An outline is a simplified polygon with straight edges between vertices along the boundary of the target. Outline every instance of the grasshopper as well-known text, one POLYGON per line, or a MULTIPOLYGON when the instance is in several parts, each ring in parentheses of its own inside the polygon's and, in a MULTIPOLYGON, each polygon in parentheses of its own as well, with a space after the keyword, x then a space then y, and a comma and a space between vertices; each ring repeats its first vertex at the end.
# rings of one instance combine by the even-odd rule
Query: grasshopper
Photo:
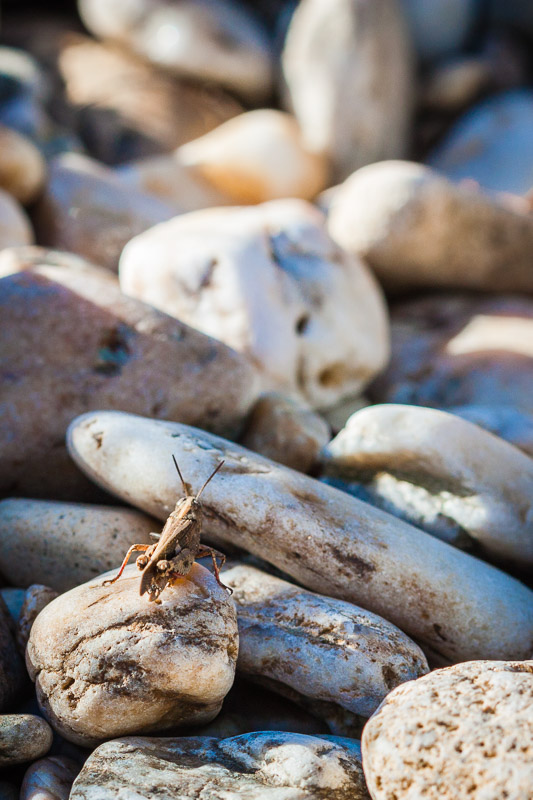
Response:
POLYGON ((224 564, 226 557, 217 551, 200 543, 200 538, 203 512, 199 500, 204 489, 225 462, 221 461, 205 482, 195 497, 190 492, 190 488, 184 480, 175 457, 172 457, 186 495, 179 500, 167 520, 161 533, 151 533, 150 536, 157 541, 154 545, 140 544, 133 544, 128 551, 117 575, 112 579, 104 581, 103 585, 112 584, 120 578, 133 552, 138 551, 144 552, 136 560, 137 567, 141 570, 140 594, 149 593, 149 600, 160 604, 159 596, 166 586, 177 578, 186 576, 190 571, 196 559, 212 556, 215 578, 220 586, 232 593, 232 589, 221 582, 217 560, 217 555, 221 560, 220 568, 224 564))

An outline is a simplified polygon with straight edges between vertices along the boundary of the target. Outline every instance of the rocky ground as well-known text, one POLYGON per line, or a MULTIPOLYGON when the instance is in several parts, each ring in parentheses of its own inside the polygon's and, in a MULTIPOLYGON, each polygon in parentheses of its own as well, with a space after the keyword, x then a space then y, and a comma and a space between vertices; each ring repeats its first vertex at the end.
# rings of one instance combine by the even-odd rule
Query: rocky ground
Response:
POLYGON ((80 0, 43 4, 2 0, 0 27, 0 800, 443 800, 532 800, 533 784, 533 10, 521 0, 80 0), (168 547, 158 535, 167 521, 181 531, 168 547), (112 581, 132 544, 139 559, 112 581), (206 546, 226 555, 219 579, 206 546))

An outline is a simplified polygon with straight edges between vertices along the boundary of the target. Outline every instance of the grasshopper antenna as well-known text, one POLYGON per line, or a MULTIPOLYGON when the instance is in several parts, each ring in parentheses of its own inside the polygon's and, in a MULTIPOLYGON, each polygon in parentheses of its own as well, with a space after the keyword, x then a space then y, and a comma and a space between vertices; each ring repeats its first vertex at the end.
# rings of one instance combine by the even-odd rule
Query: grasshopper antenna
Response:
POLYGON ((226 462, 222 461, 221 461, 205 482, 198 493, 196 497, 196 501, 197 500, 199 499, 201 494, 207 485, 223 465, 226 462))
POLYGON ((186 484, 184 480, 179 467, 176 459, 174 455, 171 456, 173 460, 179 476, 186 496, 189 496, 189 492, 186 484))

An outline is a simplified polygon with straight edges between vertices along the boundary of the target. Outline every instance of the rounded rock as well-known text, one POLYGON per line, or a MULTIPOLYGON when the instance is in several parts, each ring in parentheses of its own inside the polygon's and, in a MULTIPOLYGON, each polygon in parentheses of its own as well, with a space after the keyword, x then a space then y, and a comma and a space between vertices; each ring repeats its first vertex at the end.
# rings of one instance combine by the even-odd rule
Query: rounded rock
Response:
POLYGON ((40 717, 29 714, 7 714, 0 716, 0 767, 10 766, 34 760, 41 757, 47 753, 52 744, 53 733, 47 722, 40 717))
POLYGON ((357 0, 301 0, 290 22, 282 58, 283 73, 288 89, 288 103, 300 124, 304 143, 309 150, 325 155, 331 163, 334 180, 342 180, 360 166, 387 158, 402 157, 407 150, 412 103, 411 88, 414 82, 412 56, 405 23, 400 5, 396 0, 374 0, 370 3, 357 0))
POLYGON ((0 125, 0 187, 9 193, 24 205, 34 201, 44 184, 45 176, 45 163, 42 156, 33 143, 17 132, 4 126, 0 125))
POLYGON ((19 202, 10 194, 2 189, 0 189, 0 250, 9 247, 13 247, 33 244, 34 239, 34 235, 30 221, 19 202))
POLYGON ((308 473, 318 461, 320 451, 330 439, 329 425, 316 413, 307 407, 282 394, 273 392, 262 395, 252 409, 245 431, 240 440, 242 445, 286 466, 308 473))
POLYGON ((331 241, 324 228, 322 214, 305 201, 286 199, 247 208, 208 209, 178 217, 133 239, 124 249, 120 262, 120 281, 123 291, 171 314, 248 355, 261 369, 265 390, 281 390, 314 407, 331 404, 362 389, 385 364, 388 356, 387 313, 379 287, 363 262, 347 254, 331 241))
POLYGON ((120 564, 126 551, 134 543, 151 543, 149 532, 157 532, 159 523, 141 513, 122 507, 69 503, 14 498, 0 501, 0 572, 16 585, 26 587, 33 583, 47 581, 47 585, 59 592, 64 592, 120 564))
POLYGON ((33 624, 26 653, 27 667, 35 683, 40 706, 57 731, 71 742, 87 746, 125 734, 148 732, 178 726, 207 723, 216 716, 233 681, 238 648, 238 638, 235 607, 228 594, 205 568, 195 564, 188 576, 165 590, 158 606, 139 594, 139 572, 133 564, 116 583, 104 586, 101 578, 79 586, 60 596, 45 607, 33 624))
POLYGON ((191 168, 204 180, 236 204, 254 204, 287 197, 311 200, 326 186, 326 162, 320 155, 309 152, 305 149, 297 122, 291 115, 272 109, 262 109, 248 112, 233 118, 201 137, 182 146, 176 155, 186 167, 191 168))
POLYGON ((373 800, 417 800, 422 797, 432 800, 454 800, 467 797, 473 800, 496 800, 505 797, 515 800, 526 800, 531 792, 533 724, 531 710, 533 706, 533 662, 475 661, 438 670, 394 690, 365 727, 362 740, 365 774, 373 800))
POLYGON ((259 102, 270 95, 272 81, 272 67, 269 43, 265 32, 245 5, 226 0, 185 0, 175 5, 162 0, 138 0, 126 3, 121 0, 78 0, 79 13, 88 29, 97 36, 118 41, 151 62, 179 74, 199 81, 217 84, 234 91, 250 101, 259 102))
POLYGON ((151 800, 155 794, 164 800, 178 797, 182 800, 195 800, 200 794, 203 800, 239 800, 244 797, 248 800, 319 800, 327 796, 328 800, 369 800, 362 769, 359 741, 344 738, 311 736, 276 731, 251 733, 226 739, 205 737, 159 738, 130 737, 106 743, 92 753, 74 784, 69 800, 117 800, 121 797, 133 795, 139 800, 151 800))
POLYGON ((71 758, 60 756, 52 756, 37 761, 29 767, 24 776, 19 800, 69 800, 70 791, 74 780, 80 771, 80 767, 71 758))
POLYGON ((365 260, 372 268, 383 285, 390 290, 403 290, 421 287, 435 288, 440 287, 477 289, 489 291, 533 291, 530 253, 533 248, 533 217, 525 208, 523 214, 504 203, 469 186, 455 185, 429 168, 412 162, 387 161, 367 166, 356 172, 335 191, 329 210, 328 229, 333 239, 349 252, 365 260))
POLYGON ((491 406, 480 404, 470 404, 472 405, 456 406, 444 409, 483 428, 507 441, 533 458, 533 413, 528 414, 511 405, 506 406, 502 405, 491 406))
MULTIPOLYGON (((124 185, 112 170, 87 157, 72 153, 55 157, 49 164, 49 175, 45 190, 35 209, 36 225, 40 243, 46 246, 75 253, 103 267, 116 271, 120 254, 126 242, 134 236, 160 222, 171 218, 177 212, 174 208, 148 194, 143 193, 124 185)), ((16 245, 29 242, 9 242, 16 245)))
POLYGON ((357 412, 349 419, 346 426, 325 449, 323 454, 328 472, 368 481, 374 476, 390 475, 427 491, 439 517, 452 521, 479 544, 481 551, 494 559, 526 569, 533 564, 533 459, 498 437, 459 417, 439 410, 406 405, 385 404, 368 407, 357 412))

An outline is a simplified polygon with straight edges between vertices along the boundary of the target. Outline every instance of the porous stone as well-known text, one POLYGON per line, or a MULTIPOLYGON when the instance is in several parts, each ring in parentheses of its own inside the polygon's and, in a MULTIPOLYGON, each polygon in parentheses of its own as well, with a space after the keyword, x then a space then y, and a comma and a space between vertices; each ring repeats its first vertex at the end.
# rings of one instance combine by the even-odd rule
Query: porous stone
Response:
MULTIPOLYGON (((53 248, 70 251, 111 270, 116 271, 120 254, 127 241, 137 234, 164 220, 170 219, 177 210, 153 196, 124 185, 112 170, 85 156, 73 153, 68 153, 52 159, 49 164, 49 175, 45 190, 35 209, 35 220, 40 244, 53 248)), ((31 243, 25 242, 9 242, 9 244, 31 243)))
POLYGON ((437 516, 448 519, 479 544, 481 552, 498 561, 509 562, 524 569, 533 564, 533 459, 498 437, 459 417, 439 410, 406 405, 385 404, 368 407, 357 412, 349 419, 346 426, 322 452, 328 472, 371 482, 373 478, 389 475, 425 490, 437 516))
POLYGON ((74 117, 73 124, 88 146, 92 155, 108 164, 116 164, 169 150, 203 134, 242 111, 240 104, 233 98, 221 90, 192 84, 169 75, 124 49, 108 42, 101 43, 87 37, 70 36, 62 46, 57 58, 59 71, 66 85, 65 89, 74 117))
POLYGON ((17 621, 16 634, 16 639, 20 652, 24 656, 32 625, 38 615, 46 605, 58 596, 58 592, 55 591, 48 586, 37 584, 31 584, 25 593, 24 600, 19 617, 17 621))
POLYGON ((387 402, 447 408, 460 405, 512 406, 521 412, 533 414, 533 301, 525 296, 500 295, 491 297, 457 294, 431 294, 394 304, 391 309, 391 329, 392 351, 388 367, 378 377, 368 392, 373 402, 387 402))
POLYGON ((238 647, 238 638, 235 607, 227 592, 204 567, 195 564, 187 577, 166 588, 158 606, 139 594, 139 572, 134 564, 127 567, 123 577, 114 584, 103 586, 103 578, 112 577, 111 573, 70 590, 45 607, 33 624, 26 653, 27 667, 36 686, 38 700, 43 712, 60 734, 73 743, 89 746, 120 735, 161 730, 172 727, 206 723, 216 716, 233 681, 238 647))
POLYGON ((23 498, 0 500, 0 572, 18 586, 26 587, 33 583, 44 582, 58 592, 64 592, 120 564, 128 548, 135 543, 152 543, 148 534, 159 531, 160 523, 141 513, 121 507, 34 500, 23 498))
POLYGON ((0 411, 0 486, 4 493, 63 499, 94 499, 94 491, 73 466, 64 449, 64 436, 67 425, 76 414, 98 406, 122 408, 134 412, 186 421, 235 435, 259 392, 254 368, 240 354, 148 306, 121 294, 112 281, 103 279, 100 273, 45 266, 3 278, 0 282, 0 312, 3 334, 0 362, 5 377, 0 411))
POLYGON ((3 600, 0 603, 0 712, 12 710, 14 703, 18 700, 26 678, 24 666, 18 654, 14 638, 15 625, 3 600))
POLYGON ((330 428, 322 417, 307 407, 282 394, 273 392, 262 395, 253 408, 243 435, 240 441, 246 447, 286 466, 308 473, 318 461, 319 454, 330 438, 330 428))
POLYGON ((521 411, 512 405, 505 406, 499 405, 491 406, 480 404, 471 404, 473 405, 454 406, 445 410, 470 421, 504 439, 528 455, 533 457, 533 413, 529 414, 521 411))
POLYGON ((479 289, 490 291, 533 291, 533 276, 531 252, 533 248, 533 217, 526 208, 521 212, 469 185, 456 185, 429 168, 412 162, 393 161, 369 165, 356 172, 335 191, 329 211, 328 230, 333 239, 349 252, 362 258, 372 267, 381 282, 387 289, 394 290, 421 287, 441 287, 479 289))
POLYGON ((324 718, 334 733, 344 735, 337 719, 346 720, 350 714, 365 717, 370 716, 392 688, 400 683, 417 677, 428 671, 426 659, 419 647, 397 628, 378 616, 341 600, 314 594, 248 565, 233 564, 222 572, 222 580, 234 590, 239 630, 239 652, 237 671, 253 680, 257 679, 324 718))
POLYGON ((231 202, 238 204, 253 204, 286 197, 294 197, 311 200, 326 186, 326 162, 322 155, 306 151, 297 122, 291 115, 272 109, 262 109, 248 112, 233 118, 201 137, 182 146, 177 155, 184 165, 192 169, 218 191, 229 197, 231 202))
POLYGON ((28 204, 36 198, 42 188, 45 178, 45 163, 43 157, 32 142, 17 132, 0 124, 0 187, 18 200, 21 204, 28 204))
POLYGON ((395 796, 398 800, 469 798, 473 800, 526 800, 531 793, 533 724, 533 661, 476 661, 438 670, 394 690, 366 725, 362 740, 365 775, 373 800, 387 800, 395 796))
POLYGON ((121 256, 119 277, 123 291, 172 314, 248 355, 261 369, 265 390, 278 389, 316 407, 331 404, 360 390, 385 365, 388 355, 388 334, 386 310, 380 290, 366 266, 359 260, 344 253, 325 232, 321 213, 304 201, 286 199, 248 208, 208 209, 177 217, 129 241, 121 256))
POLYGON ((80 771, 80 767, 70 758, 62 756, 52 756, 37 761, 29 767, 24 776, 19 800, 69 800, 70 791, 74 780, 80 771))
POLYGON ((30 221, 19 202, 10 194, 2 189, 0 189, 0 251, 4 248, 9 247, 32 244, 34 240, 34 234, 30 221))
POLYGON ((451 659, 528 657, 533 639, 533 592, 508 575, 367 504, 218 437, 176 423, 148 420, 117 412, 92 412, 73 421, 68 432, 69 453, 89 476, 120 497, 164 519, 175 504, 176 478, 172 455, 178 460, 182 473, 193 488, 200 487, 221 459, 226 463, 202 493, 206 536, 223 547, 227 543, 241 547, 269 562, 313 591, 358 604, 394 623, 412 637, 451 659))
POLYGON ((40 717, 29 714, 6 714, 0 716, 0 767, 10 766, 34 760, 46 754, 52 745, 52 730, 46 721, 40 717))
POLYGON ((326 797, 330 800, 369 800, 362 769, 359 742, 350 739, 322 737, 280 732, 259 732, 226 739, 195 737, 172 739, 130 737, 103 744, 90 756, 74 784, 69 800, 115 800, 133 792, 138 800, 148 800, 156 794, 162 800, 171 800, 178 796, 184 800, 192 800, 200 795, 207 800, 235 800, 245 797, 249 800, 319 800, 326 797))
POLYGON ((475 181, 486 190, 523 194, 533 188, 533 138, 530 134, 533 123, 533 91, 521 88, 492 96, 469 109, 455 124, 444 140, 429 155, 427 164, 454 180, 468 179, 475 181))
POLYGON ((227 0, 183 0, 178 4, 171 4, 163 0, 144 0, 125 4, 120 0, 78 0, 78 8, 83 21, 90 31, 98 37, 118 41, 151 62, 181 75, 219 85, 234 91, 250 101, 259 102, 270 95, 272 83, 272 65, 270 48, 266 33, 253 15, 244 5, 227 0))
POLYGON ((287 101, 300 124, 304 142, 310 150, 324 154, 330 161, 334 179, 342 180, 356 168, 382 159, 402 157, 407 151, 412 102, 411 89, 414 82, 411 49, 401 8, 395 0, 375 0, 370 4, 360 0, 303 0, 298 6, 290 22, 282 58, 283 73, 288 89, 287 101))

